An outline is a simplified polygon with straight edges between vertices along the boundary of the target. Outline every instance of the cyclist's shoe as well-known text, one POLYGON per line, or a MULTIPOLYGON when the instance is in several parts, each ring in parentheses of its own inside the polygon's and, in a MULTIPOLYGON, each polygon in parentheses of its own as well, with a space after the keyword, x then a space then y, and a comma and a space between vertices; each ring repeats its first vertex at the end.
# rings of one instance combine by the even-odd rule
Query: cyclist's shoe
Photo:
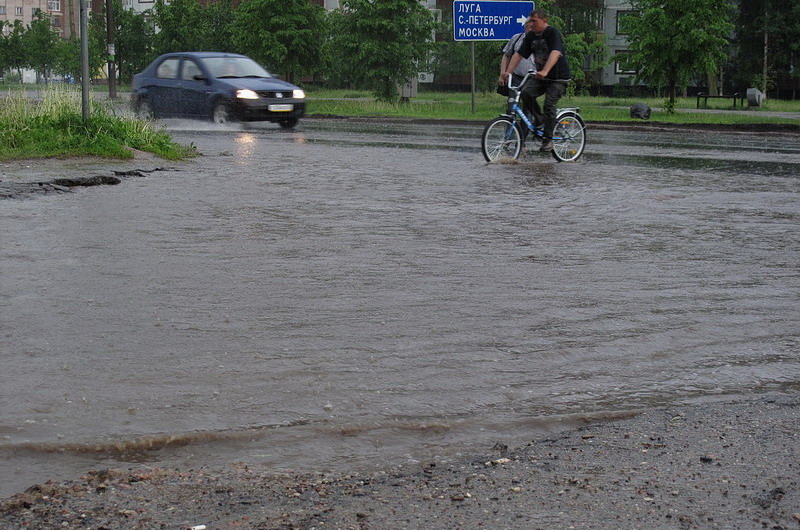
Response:
POLYGON ((541 153, 542 152, 549 152, 553 151, 553 143, 552 139, 545 139, 542 144, 540 148, 541 153))

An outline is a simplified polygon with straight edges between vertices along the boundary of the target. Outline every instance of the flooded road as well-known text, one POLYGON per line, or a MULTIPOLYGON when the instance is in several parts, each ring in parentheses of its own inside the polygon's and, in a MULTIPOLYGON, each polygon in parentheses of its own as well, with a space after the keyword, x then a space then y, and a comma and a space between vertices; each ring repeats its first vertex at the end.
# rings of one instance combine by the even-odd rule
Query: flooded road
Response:
POLYGON ((479 150, 481 127, 307 120, 292 132, 271 125, 208 131, 193 123, 168 123, 178 142, 195 144, 204 156, 118 185, 80 189, 72 194, 0 201, 0 321, 1 325, 0 464, 3 497, 50 478, 69 478, 94 468, 141 462, 194 468, 239 460, 280 470, 368 468, 490 449, 497 442, 516 446, 549 429, 647 407, 797 386, 800 379, 800 149, 796 136, 688 131, 589 130, 586 154, 577 164, 560 164, 536 152, 519 163, 486 165, 479 150))

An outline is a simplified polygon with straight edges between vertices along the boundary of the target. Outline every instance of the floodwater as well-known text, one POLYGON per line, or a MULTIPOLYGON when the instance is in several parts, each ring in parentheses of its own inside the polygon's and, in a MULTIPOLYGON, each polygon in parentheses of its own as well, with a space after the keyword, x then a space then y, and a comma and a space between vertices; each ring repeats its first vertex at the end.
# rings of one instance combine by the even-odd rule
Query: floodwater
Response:
POLYGON ((496 441, 514 446, 563 425, 614 417, 647 407, 799 386, 800 375, 800 144, 796 135, 589 130, 586 155, 576 164, 561 164, 537 153, 518 163, 486 165, 479 151, 480 127, 305 120, 294 132, 263 124, 245 129, 203 129, 192 123, 168 123, 179 142, 195 144, 204 155, 184 165, 164 163, 164 170, 109 186, 0 203, 0 356, 0 471, 3 497, 45 480, 75 477, 91 468, 145 463, 196 468, 240 460, 278 470, 364 469, 489 451, 496 441))

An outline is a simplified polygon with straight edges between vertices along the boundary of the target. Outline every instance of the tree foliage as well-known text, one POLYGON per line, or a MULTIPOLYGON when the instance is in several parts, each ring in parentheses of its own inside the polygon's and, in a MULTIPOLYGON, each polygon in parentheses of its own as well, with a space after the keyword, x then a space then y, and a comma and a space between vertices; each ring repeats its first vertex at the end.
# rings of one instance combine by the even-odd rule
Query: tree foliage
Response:
POLYGON ((597 82, 590 74, 603 68, 609 64, 610 60, 605 34, 599 30, 604 13, 604 9, 588 4, 583 0, 561 0, 557 6, 551 6, 552 2, 536 2, 537 8, 545 9, 550 14, 549 23, 558 28, 563 34, 565 50, 576 92, 584 93, 588 91, 588 87, 597 82))
POLYGON ((54 65, 55 57, 53 51, 57 46, 59 42, 59 37, 52 27, 50 17, 39 9, 37 9, 33 20, 23 35, 22 43, 27 53, 26 66, 30 67, 40 76, 46 80, 54 65))
POLYGON ((20 20, 15 20, 13 24, 6 23, 10 28, 8 35, 4 35, 4 32, 0 32, 0 37, 2 44, 0 47, 0 62, 0 68, 4 71, 9 68, 16 71, 21 83, 22 80, 22 69, 27 66, 27 54, 24 45, 24 37, 25 29, 20 20))
POLYGON ((331 14, 332 30, 327 48, 334 64, 338 64, 354 81, 363 83, 374 92, 378 100, 395 101, 398 97, 398 87, 417 74, 418 65, 427 61, 432 47, 432 34, 435 28, 435 23, 431 12, 421 5, 418 0, 347 0, 342 3, 341 9, 331 14))
POLYGON ((53 69, 53 73, 60 76, 69 76, 75 79, 80 79, 81 71, 80 41, 76 35, 68 39, 61 39, 53 51, 55 59, 55 63, 53 69))
POLYGON ((230 29, 231 37, 236 49, 290 80, 304 74, 311 73, 321 64, 320 52, 325 33, 325 12, 322 7, 314 5, 308 0, 251 0, 240 5, 236 11, 230 29))
POLYGON ((228 27, 233 17, 233 11, 229 1, 224 1, 219 4, 210 4, 207 8, 200 4, 198 0, 172 0, 168 3, 164 0, 157 0, 152 10, 154 23, 160 29, 154 36, 154 49, 156 55, 172 52, 189 51, 234 51, 228 31, 228 27))
POLYGON ((144 14, 137 13, 131 9, 125 9, 120 0, 114 0, 115 46, 115 60, 119 77, 122 82, 129 82, 134 74, 144 69, 154 57, 153 45, 154 33, 144 14))
POLYGON ((631 0, 631 4, 637 12, 637 16, 624 17, 624 29, 629 39, 630 62, 638 71, 637 77, 654 86, 667 86, 669 95, 667 109, 673 109, 677 89, 686 86, 693 77, 716 72, 726 59, 733 27, 731 21, 732 7, 728 0, 642 0, 631 0))
POLYGON ((790 82, 800 76, 800 3, 795 0, 751 0, 740 3, 737 20, 736 52, 732 60, 732 81, 736 87, 758 87, 766 92, 782 82, 790 82), (764 61, 766 47, 766 66, 764 61))

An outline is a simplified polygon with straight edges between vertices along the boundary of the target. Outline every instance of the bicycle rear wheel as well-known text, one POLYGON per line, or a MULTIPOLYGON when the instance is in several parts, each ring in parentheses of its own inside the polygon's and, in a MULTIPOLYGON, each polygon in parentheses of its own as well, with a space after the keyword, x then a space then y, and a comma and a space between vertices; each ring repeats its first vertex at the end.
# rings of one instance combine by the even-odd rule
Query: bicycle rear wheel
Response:
POLYGON ((585 125, 584 121, 577 113, 570 111, 562 114, 558 116, 556 125, 553 136, 553 149, 552 153, 555 159, 561 162, 577 160, 581 155, 585 147, 586 140, 585 125))
POLYGON ((489 123, 485 128, 482 137, 481 145, 483 154, 485 158, 488 162, 494 162, 504 157, 514 159, 518 158, 522 150, 523 143, 521 134, 518 125, 515 124, 511 118, 504 116, 500 116, 489 123))

